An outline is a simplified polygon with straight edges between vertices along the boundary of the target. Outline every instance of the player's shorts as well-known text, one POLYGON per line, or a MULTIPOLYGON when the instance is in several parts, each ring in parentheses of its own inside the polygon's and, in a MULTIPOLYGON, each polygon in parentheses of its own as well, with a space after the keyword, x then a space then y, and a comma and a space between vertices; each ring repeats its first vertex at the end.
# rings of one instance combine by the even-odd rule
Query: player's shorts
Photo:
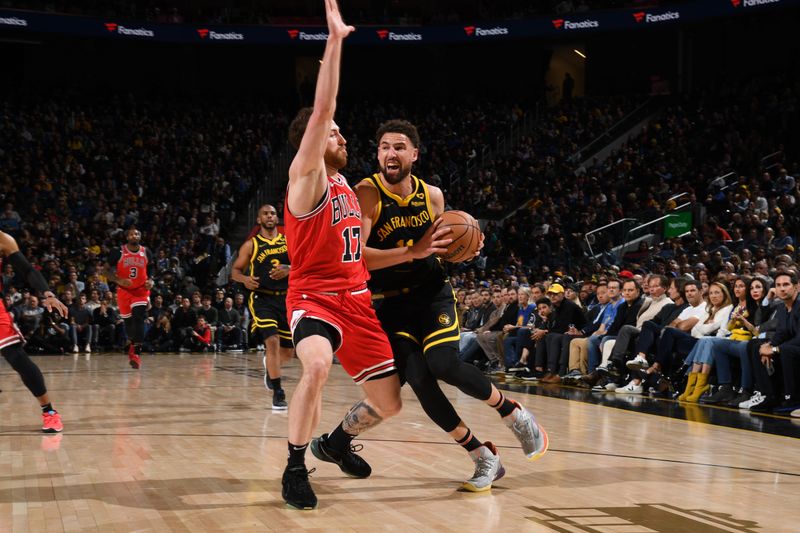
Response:
POLYGON ((402 337, 410 340, 422 348, 423 353, 436 346, 448 346, 459 350, 460 329, 454 293, 449 281, 439 285, 414 288, 407 291, 390 291, 374 294, 376 313, 382 327, 390 338, 402 337))
POLYGON ((4 349, 14 344, 21 342, 24 338, 14 322, 11 315, 6 310, 2 303, 0 303, 0 350, 4 349))
POLYGON ((339 334, 339 345, 332 348, 345 370, 357 384, 386 375, 390 375, 396 372, 392 350, 386 335, 381 328, 371 304, 371 294, 365 285, 356 289, 337 292, 303 292, 290 290, 287 297, 288 317, 293 334, 299 321, 304 318, 316 319, 331 325, 339 334))
POLYGON ((150 291, 144 286, 134 289, 130 289, 122 287, 118 287, 117 292, 117 302, 119 307, 120 317, 124 319, 131 317, 133 307, 142 306, 147 306, 149 302, 150 291))
POLYGON ((273 295, 251 291, 248 300, 248 307, 252 317, 251 332, 260 331, 264 339, 278 334, 281 347, 289 348, 293 347, 292 335, 287 322, 286 301, 285 293, 281 294, 282 290, 273 295))

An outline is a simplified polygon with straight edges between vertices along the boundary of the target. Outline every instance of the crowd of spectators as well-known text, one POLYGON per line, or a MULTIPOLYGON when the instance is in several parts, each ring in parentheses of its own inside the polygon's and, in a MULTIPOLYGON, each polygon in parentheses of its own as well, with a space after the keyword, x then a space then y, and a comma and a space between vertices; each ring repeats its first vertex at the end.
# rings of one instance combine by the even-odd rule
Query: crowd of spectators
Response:
MULTIPOLYGON (((151 0, 134 1, 126 0, 63 2, 52 0, 3 0, 0 7, 35 10, 39 11, 144 20, 162 23, 175 23, 194 22, 228 24, 298 24, 325 25, 319 2, 290 0, 238 3, 216 0, 171 1, 151 0)), ((585 0, 551 0, 536 2, 520 0, 470 0, 464 1, 435 0, 424 2, 390 2, 376 3, 362 2, 344 7, 347 21, 356 24, 443 24, 529 17, 540 15, 563 15, 601 9, 652 7, 664 2, 657 0, 606 0, 589 2, 585 0)), ((669 4, 676 4, 682 0, 670 0, 669 4)))
POLYGON ((689 274, 670 277, 660 274, 635 274, 627 270, 577 285, 563 278, 518 287, 495 284, 479 290, 459 290, 457 296, 462 324, 460 354, 462 360, 482 367, 487 374, 512 382, 536 382, 546 385, 568 384, 589 389, 598 394, 648 395, 675 398, 682 402, 725 406, 761 413, 800 416, 800 392, 797 385, 800 308, 797 264, 787 256, 777 258, 778 270, 769 274, 746 275, 720 271, 712 279, 702 281, 689 274))

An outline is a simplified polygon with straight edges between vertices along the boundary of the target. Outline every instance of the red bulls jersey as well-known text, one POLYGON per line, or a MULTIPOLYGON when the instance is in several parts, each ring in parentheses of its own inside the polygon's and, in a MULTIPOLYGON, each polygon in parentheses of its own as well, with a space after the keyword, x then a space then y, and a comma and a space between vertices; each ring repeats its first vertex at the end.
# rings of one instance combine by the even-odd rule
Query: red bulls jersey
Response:
POLYGON ((358 287, 368 280, 369 276, 361 247, 361 214, 357 197, 342 175, 328 176, 328 187, 320 204, 308 214, 296 217, 290 213, 287 199, 284 211, 285 231, 291 265, 289 280, 289 291, 334 292, 358 287))
POLYGON ((132 252, 128 250, 126 245, 122 245, 120 250, 121 256, 116 265, 116 273, 117 277, 131 280, 131 286, 123 288, 129 290, 133 290, 144 286, 148 276, 147 270, 148 264, 148 256, 145 247, 140 245, 138 252, 132 252))

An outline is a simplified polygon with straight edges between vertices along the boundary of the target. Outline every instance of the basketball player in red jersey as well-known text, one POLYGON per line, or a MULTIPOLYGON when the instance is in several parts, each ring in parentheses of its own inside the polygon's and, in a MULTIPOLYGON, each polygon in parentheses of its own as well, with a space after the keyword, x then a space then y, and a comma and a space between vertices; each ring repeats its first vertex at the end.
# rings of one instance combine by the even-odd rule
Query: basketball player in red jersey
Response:
POLYGON ((346 372, 363 388, 366 398, 354 405, 337 428, 312 444, 315 456, 325 461, 336 463, 347 475, 365 478, 371 474, 370 466, 353 452, 352 439, 401 410, 400 387, 390 346, 371 306, 371 296, 366 284, 368 274, 361 250, 361 214, 356 195, 339 172, 347 162, 346 141, 333 120, 339 81, 339 71, 343 41, 354 29, 344 23, 335 0, 325 0, 329 34, 317 81, 314 108, 301 110, 290 126, 290 141, 299 150, 290 166, 284 216, 289 255, 292 267, 287 298, 287 312, 297 355, 302 364, 303 372, 289 407, 288 464, 282 478, 282 496, 290 507, 301 509, 316 508, 317 499, 309 482, 304 455, 321 414, 321 394, 335 351, 346 372))
POLYGON ((124 320, 126 332, 129 340, 128 350, 129 364, 135 369, 139 369, 141 365, 141 347, 144 337, 144 328, 147 306, 149 302, 150 290, 153 286, 151 276, 154 263, 152 255, 149 250, 140 244, 141 232, 134 227, 130 227, 126 233, 127 243, 119 248, 111 251, 106 264, 106 271, 108 279, 118 285, 117 294, 120 316, 124 320))
MULTIPOLYGON (((63 431, 63 424, 60 416, 51 404, 42 373, 39 368, 29 357, 22 348, 23 336, 16 327, 4 304, 0 303, 0 353, 20 376, 24 384, 39 401, 42 409, 43 424, 42 431, 46 433, 57 433, 63 431)), ((16 277, 25 281, 42 299, 42 303, 49 312, 54 310, 66 318, 68 312, 66 306, 58 300, 50 290, 42 274, 33 268, 26 258, 20 253, 17 243, 12 236, 0 231, 0 272, 5 261, 13 267, 16 277)), ((4 290, 0 280, 0 294, 4 290)))

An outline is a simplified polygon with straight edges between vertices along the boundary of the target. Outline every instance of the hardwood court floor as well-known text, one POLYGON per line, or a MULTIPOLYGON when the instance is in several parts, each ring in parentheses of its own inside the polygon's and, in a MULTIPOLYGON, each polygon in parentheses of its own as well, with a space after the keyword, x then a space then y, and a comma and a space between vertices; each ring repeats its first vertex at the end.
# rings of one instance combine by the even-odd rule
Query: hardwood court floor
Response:
MULTIPOLYGON (((467 455, 426 418, 408 388, 404 389, 405 410, 397 417, 365 435, 363 455, 374 467, 371 479, 346 479, 335 466, 309 456, 308 465, 317 469, 311 478, 321 503, 316 511, 286 510, 281 498, 280 477, 285 463, 287 414, 273 413, 262 383, 261 354, 242 354, 145 356, 142 371, 133 371, 121 355, 34 357, 43 370, 55 405, 64 417, 65 431, 62 435, 43 436, 37 404, 4 360, 0 367, 0 531, 294 531, 441 531, 678 532, 799 531, 800 449, 797 439, 652 415, 517 391, 507 393, 533 410, 550 435, 551 450, 540 462, 526 462, 518 444, 493 411, 449 386, 445 392, 480 439, 496 442, 508 474, 487 494, 457 492, 460 482, 471 474, 473 466, 467 455)), ((337 365, 327 386, 320 432, 330 430, 360 393, 337 365)), ((296 360, 286 370, 286 385, 290 398, 300 370, 296 360)))

